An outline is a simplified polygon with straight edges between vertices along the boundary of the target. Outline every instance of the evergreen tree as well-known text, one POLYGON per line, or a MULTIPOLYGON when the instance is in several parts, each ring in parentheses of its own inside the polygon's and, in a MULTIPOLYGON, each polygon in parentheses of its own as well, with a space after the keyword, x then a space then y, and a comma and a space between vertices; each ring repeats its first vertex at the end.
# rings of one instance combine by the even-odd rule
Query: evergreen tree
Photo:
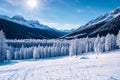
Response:
POLYGON ((15 51, 14 56, 15 54, 15 60, 19 59, 19 56, 18 51, 15 51))
POLYGON ((118 47, 120 48, 120 30, 117 36, 117 41, 116 42, 118 47))
POLYGON ((116 48, 116 36, 112 34, 111 35, 111 50, 117 49, 116 48))
POLYGON ((36 46, 33 51, 33 59, 39 59, 39 57, 38 48, 36 46))
POLYGON ((101 52, 105 52, 105 37, 101 37, 100 41, 101 43, 101 52))
POLYGON ((6 52, 7 44, 6 44, 4 32, 1 30, 0 33, 0 62, 3 62, 5 60, 6 56, 6 52))
POLYGON ((89 52, 89 42, 88 38, 89 37, 85 38, 85 45, 86 43, 85 47, 85 51, 86 53, 89 52))
POLYGON ((100 38, 98 34, 96 38, 95 37, 94 46, 94 51, 97 53, 99 53, 100 49, 100 38))
POLYGON ((70 43, 69 55, 69 56, 73 56, 74 54, 74 41, 72 39, 70 43))
POLYGON ((105 39, 105 51, 110 51, 111 49, 111 35, 109 34, 108 33, 105 39))
POLYGON ((11 59, 11 53, 8 49, 7 51, 7 61, 10 61, 11 59))

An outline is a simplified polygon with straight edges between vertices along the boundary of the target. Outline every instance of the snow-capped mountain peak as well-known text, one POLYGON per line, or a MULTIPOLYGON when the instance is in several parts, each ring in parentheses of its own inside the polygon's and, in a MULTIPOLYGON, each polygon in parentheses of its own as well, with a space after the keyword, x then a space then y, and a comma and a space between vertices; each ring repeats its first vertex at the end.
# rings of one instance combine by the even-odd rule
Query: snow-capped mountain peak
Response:
POLYGON ((12 19, 19 21, 24 21, 25 22, 26 21, 23 16, 19 15, 15 15, 17 16, 13 16, 12 19))
POLYGON ((8 20, 11 18, 5 15, 0 15, 0 18, 8 20))
POLYGON ((110 12, 110 14, 120 14, 120 7, 110 12))
POLYGON ((31 28, 36 28, 46 30, 50 30, 52 29, 47 26, 39 23, 39 21, 35 20, 26 20, 23 16, 19 15, 14 16, 11 18, 5 15, 0 15, 0 18, 3 19, 17 23, 31 28))
POLYGON ((90 21, 86 24, 85 25, 80 27, 80 29, 86 27, 96 24, 100 22, 107 22, 111 20, 119 15, 120 15, 120 7, 112 11, 111 12, 98 17, 99 18, 94 19, 90 21))
POLYGON ((29 24, 33 24, 40 25, 39 21, 35 20, 29 20, 29 22, 28 20, 29 24))

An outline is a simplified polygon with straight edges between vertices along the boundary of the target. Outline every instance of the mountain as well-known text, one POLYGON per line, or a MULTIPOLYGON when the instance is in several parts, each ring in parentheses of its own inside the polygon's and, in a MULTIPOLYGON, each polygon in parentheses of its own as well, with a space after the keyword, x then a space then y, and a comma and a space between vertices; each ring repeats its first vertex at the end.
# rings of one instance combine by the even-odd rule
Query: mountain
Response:
POLYGON ((30 39, 28 38, 37 39, 47 39, 58 38, 64 35, 64 33, 60 32, 62 31, 56 30, 55 30, 45 25, 41 24, 36 20, 29 20, 29 21, 25 19, 23 18, 25 17, 19 16, 15 16, 11 18, 7 16, 3 15, 0 15, 0 30, 3 30, 4 31, 7 38, 12 39, 16 39, 14 38, 21 39, 30 39))
POLYGON ((53 29, 58 31, 59 32, 64 34, 65 35, 74 31, 76 29, 62 29, 56 30, 58 29, 54 28, 53 29))
POLYGON ((118 8, 114 10, 109 13, 108 13, 97 18, 90 21, 86 24, 80 27, 76 30, 62 37, 62 38, 71 39, 75 38, 79 38, 88 37, 86 36, 90 37, 94 37, 98 35, 99 33, 100 36, 104 36, 109 33, 115 34, 116 35, 120 29, 119 26, 120 28, 120 23, 119 25, 120 21, 119 19, 120 15, 120 8, 118 8), (116 30, 117 29, 119 30, 116 30))
POLYGON ((67 33, 68 33, 72 32, 76 29, 67 29, 63 30, 60 30, 67 33))

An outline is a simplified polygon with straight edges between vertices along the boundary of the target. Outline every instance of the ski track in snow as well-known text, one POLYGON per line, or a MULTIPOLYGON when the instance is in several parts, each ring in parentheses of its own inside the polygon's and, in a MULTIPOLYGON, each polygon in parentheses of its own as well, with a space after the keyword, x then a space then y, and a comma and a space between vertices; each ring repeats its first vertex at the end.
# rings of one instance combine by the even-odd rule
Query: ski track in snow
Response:
POLYGON ((111 54, 103 54, 99 55, 97 59, 96 60, 96 55, 88 55, 89 59, 80 59, 81 56, 75 57, 64 57, 56 59, 57 58, 48 59, 44 59, 29 61, 31 60, 22 61, 18 60, 17 63, 5 65, 1 65, 0 68, 0 80, 120 80, 120 55, 119 53, 120 51, 116 51, 111 54))

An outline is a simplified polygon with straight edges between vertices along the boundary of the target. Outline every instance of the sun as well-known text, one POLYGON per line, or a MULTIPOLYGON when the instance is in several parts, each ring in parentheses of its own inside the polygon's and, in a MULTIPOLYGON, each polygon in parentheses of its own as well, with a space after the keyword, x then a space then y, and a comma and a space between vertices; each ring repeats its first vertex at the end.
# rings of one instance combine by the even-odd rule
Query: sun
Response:
POLYGON ((36 3, 38 3, 37 0, 27 0, 27 4, 29 8, 33 9, 37 7, 38 4, 36 3))

